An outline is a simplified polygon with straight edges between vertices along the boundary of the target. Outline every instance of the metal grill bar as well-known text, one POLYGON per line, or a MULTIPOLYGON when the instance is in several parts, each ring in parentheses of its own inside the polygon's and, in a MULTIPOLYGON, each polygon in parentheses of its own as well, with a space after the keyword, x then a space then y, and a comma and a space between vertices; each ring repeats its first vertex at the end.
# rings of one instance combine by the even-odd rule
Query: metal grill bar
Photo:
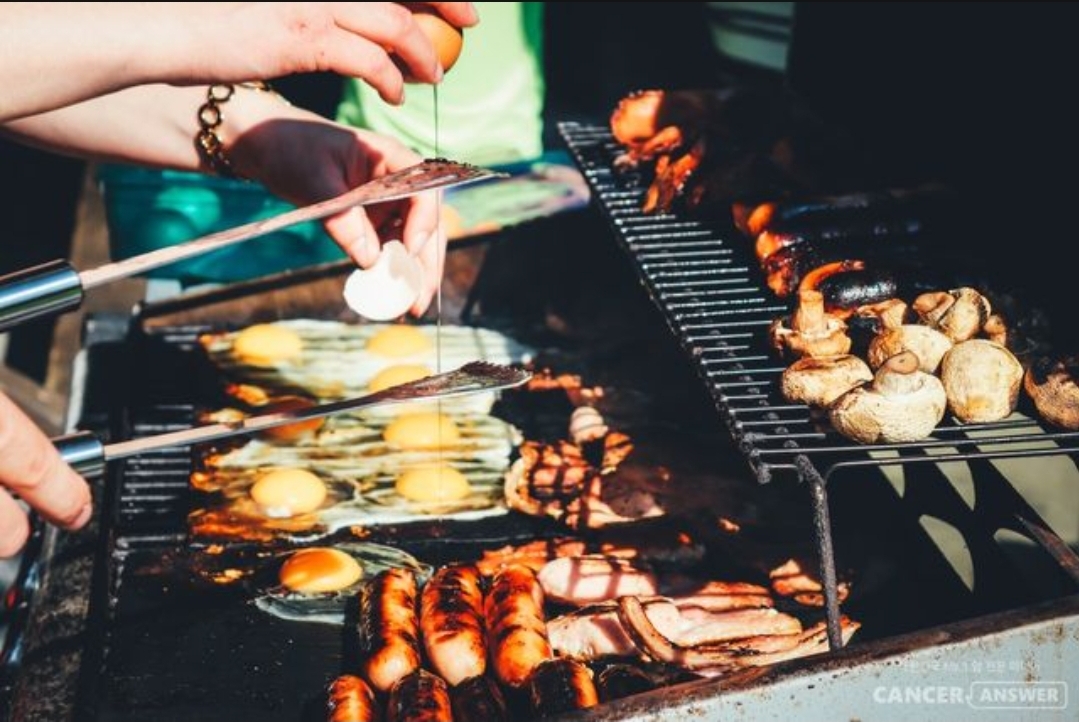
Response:
POLYGON ((1036 420, 1017 416, 991 424, 942 424, 931 439, 916 443, 863 445, 850 443, 812 418, 808 407, 787 404, 779 393, 777 379, 784 369, 764 350, 768 348, 763 335, 775 317, 788 312, 788 306, 777 301, 762 283, 748 242, 741 242, 733 230, 674 215, 645 215, 640 209, 645 187, 640 173, 615 174, 612 161, 622 150, 605 127, 562 122, 559 129, 616 236, 637 265, 640 276, 674 332, 695 363, 717 407, 726 417, 759 482, 771 481, 775 471, 797 472, 796 457, 805 454, 828 480, 840 469, 917 462, 961 461, 992 458, 1025 458, 1079 453, 1079 433, 1046 429, 1036 420), (873 452, 950 448, 967 444, 954 453, 884 459, 869 455, 873 452), (747 416, 766 416, 758 421, 746 421, 747 416), (1051 442, 1029 449, 1032 442, 1051 442))
MULTIPOLYGON (((186 538, 190 496, 190 477, 192 470, 191 450, 187 448, 172 448, 139 455, 118 463, 119 475, 114 513, 118 548, 123 549, 176 543, 186 538)), ((134 438, 156 435, 189 428, 196 422, 196 410, 191 402, 164 401, 173 394, 155 393, 154 382, 149 382, 148 397, 156 399, 151 406, 134 411, 130 435, 134 438)), ((156 334, 154 338, 178 349, 191 350, 197 347, 198 336, 207 331, 207 327, 191 325, 167 328, 156 334)), ((160 383, 168 383, 168 378, 163 378, 160 383)))

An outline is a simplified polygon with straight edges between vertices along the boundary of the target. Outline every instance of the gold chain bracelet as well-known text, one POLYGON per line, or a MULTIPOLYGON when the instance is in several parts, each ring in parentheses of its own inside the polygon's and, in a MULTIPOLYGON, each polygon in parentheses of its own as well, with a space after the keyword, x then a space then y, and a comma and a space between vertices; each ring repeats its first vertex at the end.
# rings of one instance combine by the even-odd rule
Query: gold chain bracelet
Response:
POLYGON ((268 83, 263 81, 255 81, 236 84, 213 84, 208 87, 206 100, 198 109, 197 115, 199 130, 195 137, 195 144, 200 154, 211 170, 220 176, 230 178, 240 178, 227 156, 223 142, 218 134, 218 130, 224 119, 221 107, 235 95, 237 85, 262 92, 276 93, 268 83))

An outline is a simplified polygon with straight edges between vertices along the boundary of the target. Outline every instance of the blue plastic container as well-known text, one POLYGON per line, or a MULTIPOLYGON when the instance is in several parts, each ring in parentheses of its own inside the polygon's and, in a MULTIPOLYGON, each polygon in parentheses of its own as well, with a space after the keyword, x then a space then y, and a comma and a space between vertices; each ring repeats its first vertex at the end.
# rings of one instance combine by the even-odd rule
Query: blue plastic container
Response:
MULTIPOLYGON (((103 195, 112 257, 118 260, 282 213, 294 207, 268 193, 261 184, 219 178, 193 173, 155 170, 119 165, 104 165, 99 168, 97 178, 103 195)), ((224 249, 156 269, 148 274, 152 277, 178 279, 187 284, 211 282, 233 282, 305 266, 339 260, 345 257, 317 222, 307 222, 224 249)))

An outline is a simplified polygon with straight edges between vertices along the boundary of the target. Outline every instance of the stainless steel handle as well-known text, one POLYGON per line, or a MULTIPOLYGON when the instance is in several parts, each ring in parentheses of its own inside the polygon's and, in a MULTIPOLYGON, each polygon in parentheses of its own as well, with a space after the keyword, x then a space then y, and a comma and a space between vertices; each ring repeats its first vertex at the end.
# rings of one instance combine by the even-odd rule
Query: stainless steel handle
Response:
POLYGON ((91 433, 81 432, 53 439, 53 443, 65 461, 85 477, 103 474, 106 462, 167 448, 186 447, 219 439, 250 434, 283 425, 379 405, 404 403, 421 399, 448 398, 484 391, 494 391, 520 386, 529 380, 532 374, 526 370, 484 362, 471 362, 455 370, 398 385, 364 396, 285 411, 272 412, 229 423, 216 423, 122 441, 104 445, 91 433))
POLYGON ((79 273, 65 260, 56 260, 0 277, 0 333, 28 320, 59 313, 76 308, 80 305, 84 296, 83 286, 79 273))
POLYGON ((65 436, 54 438, 53 443, 63 459, 78 473, 85 477, 96 477, 104 473, 106 462, 105 448, 101 441, 93 434, 89 432, 77 432, 65 436))

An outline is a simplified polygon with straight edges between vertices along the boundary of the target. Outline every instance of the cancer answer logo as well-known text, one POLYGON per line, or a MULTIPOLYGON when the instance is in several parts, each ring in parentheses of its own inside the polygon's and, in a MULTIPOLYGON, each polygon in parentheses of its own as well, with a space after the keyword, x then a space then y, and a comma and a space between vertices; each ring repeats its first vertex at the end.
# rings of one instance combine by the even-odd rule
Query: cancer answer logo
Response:
POLYGON ((966 706, 974 709, 991 710, 1062 710, 1068 707, 1068 690, 1066 682, 986 681, 971 683, 968 688, 961 685, 916 685, 882 686, 873 689, 873 700, 879 704, 900 705, 941 705, 966 706))
POLYGON ((986 681, 984 682, 972 682, 968 699, 969 706, 976 709, 1065 709, 1068 704, 1068 691, 1067 682, 986 681))

